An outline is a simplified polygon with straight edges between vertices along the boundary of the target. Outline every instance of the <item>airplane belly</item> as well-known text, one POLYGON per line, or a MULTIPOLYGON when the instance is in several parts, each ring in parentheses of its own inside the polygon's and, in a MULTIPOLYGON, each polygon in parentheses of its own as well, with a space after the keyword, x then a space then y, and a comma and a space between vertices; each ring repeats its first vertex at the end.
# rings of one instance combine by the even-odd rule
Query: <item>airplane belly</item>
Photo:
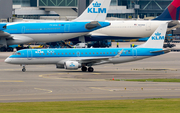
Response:
POLYGON ((140 60, 151 57, 149 56, 125 56, 127 57, 119 56, 121 57, 117 58, 110 59, 110 63, 117 64, 122 63, 135 61, 140 60))
POLYGON ((87 34, 87 32, 85 33, 66 33, 52 34, 23 34, 21 35, 27 36, 32 38, 34 42, 54 42, 58 41, 65 40, 73 38, 87 34))
POLYGON ((55 57, 51 58, 53 57, 49 58, 36 58, 32 57, 34 58, 12 58, 11 60, 11 64, 18 64, 31 65, 35 65, 48 64, 46 65, 51 64, 56 64, 61 60, 65 58, 58 58, 60 57, 53 58, 55 57))

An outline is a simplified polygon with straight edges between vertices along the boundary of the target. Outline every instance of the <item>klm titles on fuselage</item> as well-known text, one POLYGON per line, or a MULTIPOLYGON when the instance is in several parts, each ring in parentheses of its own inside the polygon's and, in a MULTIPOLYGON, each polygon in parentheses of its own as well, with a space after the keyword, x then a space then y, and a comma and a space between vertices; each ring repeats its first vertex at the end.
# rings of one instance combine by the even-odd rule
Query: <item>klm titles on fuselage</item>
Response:
POLYGON ((106 13, 106 8, 100 8, 101 4, 102 3, 95 2, 97 3, 93 3, 93 7, 95 8, 88 8, 88 11, 87 9, 88 13, 106 13))
POLYGON ((152 36, 152 40, 164 40, 165 37, 160 35, 162 34, 158 32, 154 34, 157 36, 152 36))

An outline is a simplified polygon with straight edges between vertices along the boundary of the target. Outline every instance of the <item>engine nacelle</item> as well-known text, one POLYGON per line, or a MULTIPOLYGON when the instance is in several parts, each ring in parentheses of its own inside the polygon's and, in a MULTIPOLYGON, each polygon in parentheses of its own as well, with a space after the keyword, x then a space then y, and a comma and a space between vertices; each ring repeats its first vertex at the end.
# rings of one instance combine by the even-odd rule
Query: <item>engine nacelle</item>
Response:
POLYGON ((64 68, 70 70, 76 70, 81 67, 81 63, 80 65, 77 61, 68 61, 64 63, 64 68))

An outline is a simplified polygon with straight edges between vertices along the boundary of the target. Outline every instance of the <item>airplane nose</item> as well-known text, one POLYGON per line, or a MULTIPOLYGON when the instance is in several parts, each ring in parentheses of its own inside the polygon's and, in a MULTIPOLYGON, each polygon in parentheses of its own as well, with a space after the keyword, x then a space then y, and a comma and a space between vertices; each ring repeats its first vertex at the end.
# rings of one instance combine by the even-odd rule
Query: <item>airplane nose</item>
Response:
POLYGON ((12 58, 11 60, 11 58, 6 58, 5 61, 5 63, 11 63, 12 58))

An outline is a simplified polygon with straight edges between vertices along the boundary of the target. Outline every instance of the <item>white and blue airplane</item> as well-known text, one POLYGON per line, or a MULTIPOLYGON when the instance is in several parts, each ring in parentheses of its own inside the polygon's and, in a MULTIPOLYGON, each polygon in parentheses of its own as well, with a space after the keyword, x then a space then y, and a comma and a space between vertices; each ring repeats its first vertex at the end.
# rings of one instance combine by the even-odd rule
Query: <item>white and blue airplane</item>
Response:
POLYGON ((87 8, 82 14, 81 16, 76 19, 72 21, 52 22, 32 23, 0 23, 0 47, 7 47, 7 45, 22 44, 33 42, 53 42, 70 39, 75 37, 82 36, 88 33, 101 28, 106 27, 110 25, 110 22, 104 22, 109 8, 110 2, 112 0, 94 0, 87 8))
POLYGON ((152 35, 147 42, 134 48, 93 48, 73 49, 29 49, 21 50, 16 52, 5 60, 6 63, 19 65, 23 66, 22 72, 26 72, 25 65, 33 65, 48 64, 52 64, 56 65, 57 68, 63 68, 71 70, 75 70, 80 68, 84 72, 88 70, 89 72, 93 72, 94 70, 92 66, 95 65, 107 64, 111 63, 115 64, 129 62, 160 55, 170 52, 170 50, 163 50, 163 45, 166 33, 168 23, 167 23, 160 25, 157 29, 152 35))

